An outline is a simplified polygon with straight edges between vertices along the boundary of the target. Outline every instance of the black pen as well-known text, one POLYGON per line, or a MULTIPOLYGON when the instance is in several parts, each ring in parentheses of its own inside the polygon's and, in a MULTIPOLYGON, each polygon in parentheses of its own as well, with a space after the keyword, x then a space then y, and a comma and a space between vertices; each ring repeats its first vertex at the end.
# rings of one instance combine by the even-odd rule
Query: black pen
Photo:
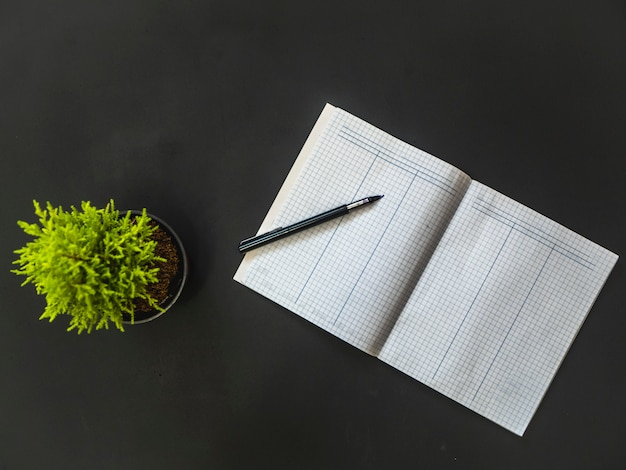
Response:
POLYGON ((269 232, 251 237, 240 242, 239 247, 240 254, 251 250, 306 229, 331 220, 344 215, 355 209, 359 208, 374 202, 382 198, 382 195, 377 195, 364 198, 341 206, 322 213, 285 227, 279 227, 269 232))

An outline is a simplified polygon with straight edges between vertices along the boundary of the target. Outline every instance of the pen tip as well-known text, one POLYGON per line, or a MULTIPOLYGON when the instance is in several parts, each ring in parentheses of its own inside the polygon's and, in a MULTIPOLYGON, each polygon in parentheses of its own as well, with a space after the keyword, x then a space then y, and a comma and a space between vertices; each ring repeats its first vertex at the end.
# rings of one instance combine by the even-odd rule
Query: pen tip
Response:
POLYGON ((380 199, 385 195, 377 195, 373 196, 369 198, 371 202, 372 202, 376 201, 380 199))

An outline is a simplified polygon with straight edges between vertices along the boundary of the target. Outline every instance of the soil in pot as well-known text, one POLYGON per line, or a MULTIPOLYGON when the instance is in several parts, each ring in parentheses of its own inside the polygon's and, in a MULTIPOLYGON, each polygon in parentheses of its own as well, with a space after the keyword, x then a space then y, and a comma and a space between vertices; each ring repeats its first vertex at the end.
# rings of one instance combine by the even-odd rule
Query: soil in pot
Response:
MULTIPOLYGON (((156 228, 151 238, 156 241, 155 254, 165 259, 165 262, 156 262, 159 269, 157 274, 158 282, 149 284, 146 291, 152 298, 156 299, 159 306, 166 311, 176 301, 186 280, 187 267, 186 256, 180 240, 169 226, 155 216, 148 214, 156 228)), ((159 316, 164 312, 154 309, 143 299, 136 299, 135 307, 134 323, 141 323, 149 321, 159 316)), ((124 323, 131 323, 130 315, 124 314, 124 323)))
MULTIPOLYGON (((166 261, 157 263, 159 270, 157 274, 158 282, 147 285, 147 292, 152 298, 156 299, 158 304, 161 305, 167 300, 170 294, 170 285, 178 272, 179 258, 176 246, 169 235, 158 225, 152 236, 153 240, 157 241, 157 245, 155 249, 156 256, 166 259, 166 261)), ((136 310, 140 312, 150 312, 154 310, 145 299, 138 299, 135 303, 136 310)))

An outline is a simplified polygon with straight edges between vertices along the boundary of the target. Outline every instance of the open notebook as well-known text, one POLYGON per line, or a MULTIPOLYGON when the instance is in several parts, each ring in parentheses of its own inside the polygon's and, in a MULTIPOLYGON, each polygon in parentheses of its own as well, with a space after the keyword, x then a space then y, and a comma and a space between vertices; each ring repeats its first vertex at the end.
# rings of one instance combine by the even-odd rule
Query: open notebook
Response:
POLYGON ((384 198, 368 207, 250 252, 244 258, 234 279, 326 330, 515 433, 522 435, 618 257, 592 242, 471 178, 460 170, 393 137, 338 108, 326 105, 258 232, 293 223, 332 208, 374 194, 384 194, 384 198))

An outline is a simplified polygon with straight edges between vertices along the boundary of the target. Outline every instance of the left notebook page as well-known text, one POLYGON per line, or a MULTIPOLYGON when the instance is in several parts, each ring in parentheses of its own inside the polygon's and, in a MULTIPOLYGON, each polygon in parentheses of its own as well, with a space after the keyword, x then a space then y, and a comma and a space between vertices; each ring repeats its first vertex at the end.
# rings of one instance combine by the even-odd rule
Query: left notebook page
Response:
POLYGON ((234 279, 369 354, 378 354, 452 217, 471 181, 467 175, 450 165, 389 135, 364 121, 330 105, 326 105, 257 233, 294 223, 333 208, 368 196, 383 194, 384 198, 368 207, 254 250, 245 255, 234 279))

